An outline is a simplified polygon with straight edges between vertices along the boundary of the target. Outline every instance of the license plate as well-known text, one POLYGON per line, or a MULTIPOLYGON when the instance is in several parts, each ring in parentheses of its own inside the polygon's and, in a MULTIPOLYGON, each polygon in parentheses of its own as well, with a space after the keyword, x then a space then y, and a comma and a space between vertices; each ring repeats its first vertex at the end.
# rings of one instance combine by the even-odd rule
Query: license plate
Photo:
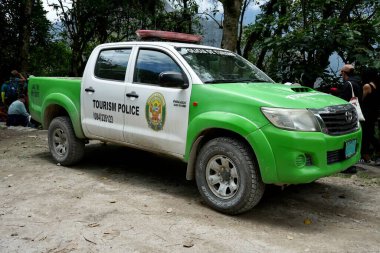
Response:
POLYGON ((347 141, 345 143, 345 158, 348 158, 353 156, 356 152, 357 140, 355 139, 347 141))

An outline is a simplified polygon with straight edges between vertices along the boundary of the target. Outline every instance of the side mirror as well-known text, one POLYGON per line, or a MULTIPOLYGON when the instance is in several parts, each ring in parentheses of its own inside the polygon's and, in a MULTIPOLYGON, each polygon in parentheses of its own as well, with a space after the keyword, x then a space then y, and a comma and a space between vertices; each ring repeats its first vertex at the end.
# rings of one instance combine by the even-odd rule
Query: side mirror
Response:
POLYGON ((170 71, 164 71, 166 72, 161 72, 159 75, 159 84, 166 87, 173 87, 185 89, 189 87, 189 84, 187 79, 182 73, 170 71))

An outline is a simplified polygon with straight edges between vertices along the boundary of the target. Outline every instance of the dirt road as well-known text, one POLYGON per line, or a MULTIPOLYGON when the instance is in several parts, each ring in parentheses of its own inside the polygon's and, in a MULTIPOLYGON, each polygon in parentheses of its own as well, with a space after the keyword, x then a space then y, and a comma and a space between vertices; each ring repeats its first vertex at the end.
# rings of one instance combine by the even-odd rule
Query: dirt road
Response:
POLYGON ((185 167, 183 163, 144 152, 107 144, 91 143, 87 146, 84 160, 75 167, 68 168, 56 165, 52 160, 48 151, 46 131, 38 131, 25 128, 8 129, 0 125, 0 252, 380 252, 380 168, 364 166, 357 175, 349 176, 341 174, 319 180, 311 184, 286 187, 269 187, 261 203, 250 212, 237 216, 227 216, 216 212, 204 205, 194 182, 185 181, 185 167))

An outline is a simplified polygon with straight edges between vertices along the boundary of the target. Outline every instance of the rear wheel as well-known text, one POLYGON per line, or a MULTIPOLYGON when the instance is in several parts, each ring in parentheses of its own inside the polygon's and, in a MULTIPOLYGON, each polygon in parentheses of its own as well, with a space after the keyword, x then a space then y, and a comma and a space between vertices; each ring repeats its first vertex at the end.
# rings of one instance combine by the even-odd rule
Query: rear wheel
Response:
POLYGON ((201 149, 196 162, 196 180, 198 188, 202 196, 211 207, 221 212, 229 214, 237 214, 242 213, 251 209, 259 202, 263 195, 265 186, 261 179, 258 168, 251 152, 245 143, 233 138, 225 137, 218 137, 207 142, 201 149))
POLYGON ((81 140, 76 137, 69 117, 64 116, 55 118, 51 123, 48 130, 48 139, 49 147, 51 154, 55 161, 65 166, 73 165, 74 164, 81 160, 84 154, 85 142, 81 140))

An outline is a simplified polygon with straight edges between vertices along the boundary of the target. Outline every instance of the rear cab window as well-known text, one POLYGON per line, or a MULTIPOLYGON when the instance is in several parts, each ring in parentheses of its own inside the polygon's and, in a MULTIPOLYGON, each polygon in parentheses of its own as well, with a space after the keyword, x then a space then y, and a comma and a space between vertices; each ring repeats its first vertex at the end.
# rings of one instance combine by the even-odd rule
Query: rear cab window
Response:
POLYGON ((120 81, 124 81, 129 60, 132 49, 130 48, 120 48, 116 49, 108 49, 100 51, 95 66, 94 75, 98 78, 110 80, 120 81))

